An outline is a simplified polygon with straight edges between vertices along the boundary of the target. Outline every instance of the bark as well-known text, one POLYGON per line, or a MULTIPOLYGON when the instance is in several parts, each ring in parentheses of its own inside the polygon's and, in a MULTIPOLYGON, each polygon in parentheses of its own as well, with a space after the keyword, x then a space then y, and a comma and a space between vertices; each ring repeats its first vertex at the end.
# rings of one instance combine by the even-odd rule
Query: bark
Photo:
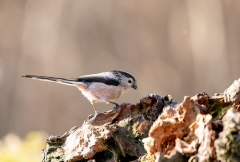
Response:
POLYGON ((43 162, 56 161, 77 161, 81 162, 90 161, 104 162, 119 161, 165 161, 169 162, 178 161, 202 161, 226 161, 230 159, 230 161, 240 161, 240 115, 239 111, 240 91, 240 78, 232 84, 228 89, 221 93, 210 96, 206 93, 201 93, 191 97, 187 95, 182 102, 178 104, 172 100, 170 95, 163 97, 155 94, 151 94, 141 99, 139 103, 135 104, 123 104, 109 111, 88 117, 81 127, 75 127, 61 136, 51 136, 46 140, 47 146, 43 151, 44 157, 43 162))

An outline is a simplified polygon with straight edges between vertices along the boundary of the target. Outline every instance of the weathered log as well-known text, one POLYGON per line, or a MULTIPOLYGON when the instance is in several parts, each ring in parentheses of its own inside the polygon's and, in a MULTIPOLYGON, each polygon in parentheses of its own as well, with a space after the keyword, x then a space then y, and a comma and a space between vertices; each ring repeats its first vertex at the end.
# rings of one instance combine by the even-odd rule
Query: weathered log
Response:
POLYGON ((77 161, 81 162, 90 161, 104 162, 119 161, 184 161, 215 161, 219 160, 224 161, 229 158, 233 161, 238 161, 240 158, 240 119, 240 113, 238 112, 240 97, 240 80, 236 81, 227 89, 221 94, 216 94, 211 97, 205 93, 201 93, 191 97, 185 97, 182 103, 178 104, 172 101, 171 95, 163 97, 155 94, 151 94, 143 98, 136 105, 130 104, 122 104, 112 110, 89 117, 81 127, 74 127, 68 132, 61 136, 50 136, 47 140, 47 146, 43 151, 44 157, 43 162, 56 161, 77 161))
POLYGON ((146 153, 141 140, 146 137, 151 126, 161 112, 164 105, 164 100, 159 96, 154 94, 150 94, 135 105, 129 104, 123 104, 107 112, 97 114, 96 116, 90 116, 88 120, 84 122, 82 126, 73 128, 62 136, 52 136, 47 139, 47 147, 44 151, 44 161, 52 161, 53 159, 59 161, 84 161, 94 159, 97 161, 129 161, 137 159, 146 153))

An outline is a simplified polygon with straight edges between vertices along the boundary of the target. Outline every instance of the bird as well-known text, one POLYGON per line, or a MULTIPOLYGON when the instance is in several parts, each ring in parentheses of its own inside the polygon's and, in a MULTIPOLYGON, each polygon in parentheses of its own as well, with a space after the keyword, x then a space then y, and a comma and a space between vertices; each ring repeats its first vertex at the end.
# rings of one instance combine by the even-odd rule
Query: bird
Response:
POLYGON ((99 113, 97 112, 94 104, 104 102, 108 104, 110 103, 115 105, 116 107, 119 106, 115 101, 122 95, 127 92, 133 89, 137 90, 138 89, 137 82, 134 76, 127 72, 126 72, 119 70, 113 70, 109 72, 103 72, 95 74, 84 75, 79 77, 69 79, 67 78, 62 78, 45 76, 33 75, 25 75, 21 77, 23 77, 33 79, 37 79, 37 80, 53 82, 77 87, 82 93, 90 102, 94 110, 95 114, 99 113))

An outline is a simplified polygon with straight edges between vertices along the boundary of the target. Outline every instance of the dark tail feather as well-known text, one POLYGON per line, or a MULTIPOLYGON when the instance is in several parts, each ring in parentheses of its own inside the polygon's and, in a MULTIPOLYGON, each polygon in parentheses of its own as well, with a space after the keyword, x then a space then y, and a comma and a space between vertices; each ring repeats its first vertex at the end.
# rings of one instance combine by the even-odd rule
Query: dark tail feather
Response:
POLYGON ((26 76, 21 76, 23 77, 33 79, 45 81, 54 82, 62 84, 70 85, 74 86, 76 82, 77 81, 69 79, 61 78, 51 77, 45 76, 29 75, 24 75, 26 76))

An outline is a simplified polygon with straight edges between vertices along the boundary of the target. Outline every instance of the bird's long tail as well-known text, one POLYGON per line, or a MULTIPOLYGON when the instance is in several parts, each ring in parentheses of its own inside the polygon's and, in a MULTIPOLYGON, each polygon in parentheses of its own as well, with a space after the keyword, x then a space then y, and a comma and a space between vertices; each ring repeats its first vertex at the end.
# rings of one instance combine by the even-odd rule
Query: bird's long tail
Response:
POLYGON ((26 76, 21 76, 23 77, 33 79, 45 81, 51 82, 55 82, 57 83, 69 85, 74 86, 76 84, 76 80, 72 79, 61 78, 51 77, 45 76, 29 75, 24 75, 26 76))

